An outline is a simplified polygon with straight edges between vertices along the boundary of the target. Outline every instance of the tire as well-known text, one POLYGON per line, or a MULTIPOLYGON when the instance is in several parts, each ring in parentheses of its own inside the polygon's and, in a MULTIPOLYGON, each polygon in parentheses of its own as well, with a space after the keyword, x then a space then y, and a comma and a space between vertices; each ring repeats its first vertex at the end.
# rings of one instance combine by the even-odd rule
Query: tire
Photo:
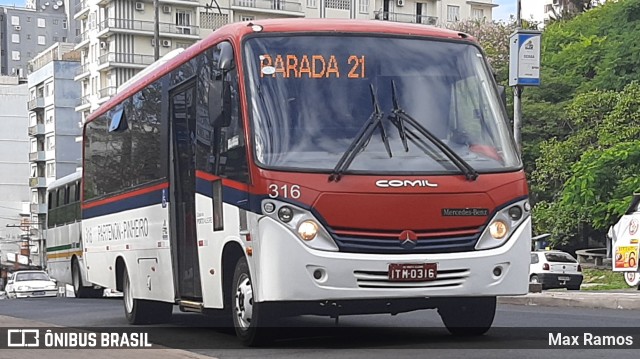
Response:
POLYGON ((580 290, 580 286, 579 285, 577 286, 571 286, 567 287, 567 290, 578 291, 580 290))
POLYGON ((85 287, 81 277, 81 274, 78 262, 75 258, 72 262, 72 283, 76 299, 77 298, 99 298, 103 296, 103 289, 96 289, 92 287, 85 287))
POLYGON ((166 302, 136 299, 133 296, 131 283, 126 267, 122 274, 123 292, 123 299, 125 315, 128 322, 133 325, 144 324, 158 324, 170 322, 173 308, 173 304, 166 302))
POLYGON ((530 276, 530 283, 539 284, 540 282, 538 276, 534 274, 530 276))
POLYGON ((438 311, 444 324, 450 333, 457 336, 477 336, 485 334, 491 327, 495 316, 496 306, 496 297, 471 297, 469 298, 452 298, 439 306, 438 311))
POLYGON ((267 316, 267 313, 263 311, 265 305, 253 301, 253 285, 246 258, 242 257, 238 261, 236 265, 230 291, 229 290, 233 324, 237 336, 244 345, 251 346, 257 346, 266 344, 273 339, 273 330, 269 330, 268 326, 271 321, 267 316))
POLYGON ((627 285, 631 287, 634 287, 639 286, 640 282, 640 273, 636 272, 623 272, 624 279, 627 285))

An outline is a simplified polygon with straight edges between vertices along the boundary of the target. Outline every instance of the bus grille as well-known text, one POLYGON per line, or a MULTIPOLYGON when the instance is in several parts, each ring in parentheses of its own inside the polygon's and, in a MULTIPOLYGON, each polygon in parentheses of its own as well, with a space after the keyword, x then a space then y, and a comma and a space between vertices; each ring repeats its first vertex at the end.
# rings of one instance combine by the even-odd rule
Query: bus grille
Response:
POLYGON ((390 288, 394 289, 409 288, 449 288, 459 286, 463 284, 470 274, 470 270, 466 268, 464 269, 442 270, 437 270, 437 279, 429 281, 415 282, 401 282, 389 281, 387 271, 354 271, 354 275, 356 279, 359 288, 390 288))
POLYGON ((399 238, 401 231, 390 233, 366 232, 347 230, 329 230, 341 252, 356 253, 389 254, 443 253, 449 253, 473 251, 483 228, 472 228, 448 231, 428 232, 422 232, 416 231, 417 237, 417 241, 415 247, 409 249, 401 247, 401 242, 399 238))

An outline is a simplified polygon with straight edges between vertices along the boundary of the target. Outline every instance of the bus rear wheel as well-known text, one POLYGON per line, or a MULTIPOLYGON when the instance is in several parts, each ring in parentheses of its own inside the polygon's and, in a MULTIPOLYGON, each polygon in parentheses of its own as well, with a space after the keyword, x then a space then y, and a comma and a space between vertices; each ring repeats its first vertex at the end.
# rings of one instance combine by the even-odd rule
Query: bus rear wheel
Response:
POLYGON ((438 311, 444 324, 451 334, 461 336, 476 336, 485 334, 491 327, 495 316, 496 306, 496 297, 470 297, 468 298, 452 298, 439 306, 438 311))
POLYGON ((234 327, 237 336, 244 345, 251 346, 257 346, 267 344, 272 338, 273 330, 267 327, 270 322, 268 317, 268 313, 263 311, 264 308, 262 304, 254 301, 254 289, 246 258, 242 257, 238 261, 235 268, 230 295, 231 308, 234 327))
POLYGON ((75 297, 80 298, 99 298, 103 296, 103 289, 96 289, 92 287, 84 287, 83 283, 78 260, 74 259, 72 262, 72 283, 74 291, 75 297))
POLYGON ((122 285, 123 283, 123 298, 125 315, 129 323, 134 325, 141 324, 157 324, 169 322, 171 318, 173 308, 173 304, 166 302, 137 299, 133 297, 132 285, 126 268, 123 272, 122 285))

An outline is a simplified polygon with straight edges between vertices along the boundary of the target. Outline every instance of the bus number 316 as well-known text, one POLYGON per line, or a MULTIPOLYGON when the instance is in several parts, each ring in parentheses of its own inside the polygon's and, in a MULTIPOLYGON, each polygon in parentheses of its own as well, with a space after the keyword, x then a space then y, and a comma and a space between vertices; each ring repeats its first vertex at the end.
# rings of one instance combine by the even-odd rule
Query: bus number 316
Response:
POLYGON ((279 187, 277 184, 270 184, 269 187, 269 194, 268 194, 270 198, 275 198, 279 197, 296 199, 300 198, 301 194, 299 185, 292 185, 290 186, 285 184, 279 187))

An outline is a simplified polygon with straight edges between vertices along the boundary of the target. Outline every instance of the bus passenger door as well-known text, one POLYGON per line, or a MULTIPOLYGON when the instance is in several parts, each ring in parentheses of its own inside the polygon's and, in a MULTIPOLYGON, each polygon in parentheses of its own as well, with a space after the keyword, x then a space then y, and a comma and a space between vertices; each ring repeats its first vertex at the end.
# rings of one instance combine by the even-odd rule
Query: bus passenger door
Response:
POLYGON ((198 258, 198 249, 196 227, 195 194, 195 138, 196 116, 196 102, 195 81, 191 81, 170 91, 171 152, 170 188, 171 196, 171 232, 174 264, 174 278, 177 283, 178 296, 182 299, 193 299, 198 300, 202 298, 201 282, 198 258))

